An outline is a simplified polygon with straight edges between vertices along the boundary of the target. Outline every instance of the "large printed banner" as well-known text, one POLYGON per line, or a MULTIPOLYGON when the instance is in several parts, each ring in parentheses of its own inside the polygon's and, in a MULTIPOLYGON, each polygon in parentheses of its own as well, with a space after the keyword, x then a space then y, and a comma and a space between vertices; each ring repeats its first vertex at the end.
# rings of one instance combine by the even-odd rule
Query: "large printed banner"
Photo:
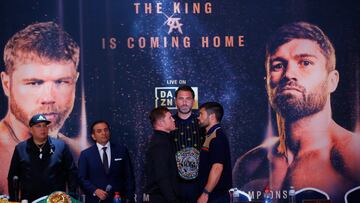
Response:
MULTIPOLYGON (((196 95, 195 110, 202 102, 217 101, 225 107, 225 114, 222 123, 230 142, 233 170, 233 186, 243 190, 256 200, 262 199, 265 188, 270 187, 274 201, 287 200, 289 186, 294 186, 296 190, 309 187, 323 191, 335 202, 343 202, 346 192, 360 185, 360 40, 359 3, 347 3, 331 1, 257 1, 234 0, 164 1, 143 0, 59 1, 1 1, 0 23, 1 27, 0 38, 1 55, 4 56, 4 46, 14 34, 32 23, 53 21, 61 26, 80 46, 80 60, 76 70, 57 69, 44 71, 38 65, 12 70, 1 59, 1 72, 2 90, 0 94, 0 194, 7 193, 7 175, 13 150, 16 144, 28 138, 27 120, 35 113, 45 113, 52 121, 51 134, 68 143, 76 160, 81 150, 93 144, 88 127, 93 121, 101 119, 107 120, 111 126, 112 141, 128 147, 133 164, 136 180, 137 202, 146 201, 148 197, 143 195, 145 150, 152 131, 147 114, 156 106, 167 106, 176 113, 174 98, 177 87, 185 84, 194 88, 196 95), (334 53, 326 40, 316 43, 308 40, 286 41, 280 42, 272 37, 279 27, 296 22, 307 22, 319 27, 333 45, 334 53), (50 88, 41 87, 49 80, 57 81, 57 85, 50 88), (269 44, 267 57, 265 44, 269 44)), ((300 33, 286 26, 285 32, 300 33)))

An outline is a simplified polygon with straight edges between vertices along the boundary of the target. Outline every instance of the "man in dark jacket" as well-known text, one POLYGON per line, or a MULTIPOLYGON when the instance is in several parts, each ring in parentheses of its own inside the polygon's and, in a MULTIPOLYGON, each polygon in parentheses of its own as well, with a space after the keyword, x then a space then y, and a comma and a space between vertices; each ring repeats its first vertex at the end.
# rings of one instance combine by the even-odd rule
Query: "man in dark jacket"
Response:
POLYGON ((220 124, 224 113, 223 107, 218 102, 208 102, 200 105, 199 117, 198 117, 200 126, 206 128, 206 138, 201 150, 199 168, 199 189, 202 190, 201 194, 198 199, 197 203, 226 203, 230 202, 228 193, 232 185, 231 162, 229 142, 225 133, 220 124))
POLYGON ((10 200, 18 200, 20 189, 21 200, 25 199, 30 202, 36 199, 49 194, 55 191, 66 191, 66 185, 68 186, 69 194, 75 197, 77 178, 77 169, 73 161, 73 158, 68 147, 63 141, 49 137, 48 134, 50 121, 42 114, 34 115, 29 122, 30 132, 32 137, 18 144, 15 148, 12 158, 8 176, 8 185, 10 196, 10 200))
POLYGON ((91 127, 92 137, 96 144, 81 152, 79 160, 79 170, 80 184, 86 195, 86 202, 91 203, 97 203, 100 201, 109 203, 113 202, 114 192, 120 192, 121 197, 126 200, 123 202, 134 202, 134 197, 135 187, 134 176, 132 166, 127 148, 110 143, 110 133, 109 124, 105 121, 101 120, 93 123, 91 127))
POLYGON ((180 202, 177 192, 178 191, 177 180, 177 168, 175 158, 175 147, 173 139, 171 136, 170 131, 175 130, 175 122, 169 110, 165 107, 159 107, 152 110, 149 117, 154 130, 154 134, 151 138, 148 150, 146 156, 146 191, 149 195, 149 199, 151 203, 175 203, 180 202))

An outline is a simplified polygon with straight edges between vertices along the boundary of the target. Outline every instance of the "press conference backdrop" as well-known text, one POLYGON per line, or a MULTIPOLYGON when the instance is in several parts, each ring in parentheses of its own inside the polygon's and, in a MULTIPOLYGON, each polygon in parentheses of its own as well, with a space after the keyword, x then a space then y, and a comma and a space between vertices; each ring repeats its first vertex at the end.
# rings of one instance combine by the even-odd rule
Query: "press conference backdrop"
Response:
MULTIPOLYGON (((136 176, 138 201, 142 201, 143 185, 144 154, 152 131, 147 115, 151 109, 157 106, 166 106, 175 110, 174 94, 177 87, 184 84, 194 87, 197 93, 196 106, 207 101, 218 101, 225 107, 225 114, 222 124, 229 138, 233 165, 238 157, 262 142, 269 127, 269 121, 274 122, 274 114, 270 109, 265 88, 265 42, 276 28, 291 22, 304 21, 316 24, 323 29, 333 43, 336 51, 337 69, 341 75, 338 89, 332 95, 332 110, 335 121, 358 136, 360 132, 359 88, 360 84, 360 22, 354 19, 359 19, 359 3, 354 2, 318 1, 254 1, 236 0, 218 1, 214 0, 202 1, 160 1, 146 0, 142 1, 120 0, 92 1, 6 1, 1 2, 0 23, 1 27, 0 38, 1 56, 6 42, 14 33, 35 22, 53 21, 59 23, 77 42, 82 50, 79 68, 80 75, 76 87, 76 96, 73 110, 60 132, 70 137, 91 137, 86 125, 97 119, 106 119, 111 125, 112 140, 129 148, 136 176)), ((2 119, 8 111, 7 98, 2 91, 0 97, 0 113, 2 119)), ((1 71, 5 63, 1 60, 1 71)))

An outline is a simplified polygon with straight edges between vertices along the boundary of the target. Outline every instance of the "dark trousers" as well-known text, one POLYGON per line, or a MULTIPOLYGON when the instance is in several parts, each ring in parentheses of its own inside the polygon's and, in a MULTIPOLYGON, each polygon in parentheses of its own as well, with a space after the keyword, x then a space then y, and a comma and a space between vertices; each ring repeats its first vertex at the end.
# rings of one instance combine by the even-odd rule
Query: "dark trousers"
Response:
POLYGON ((196 203, 198 198, 200 195, 198 191, 198 183, 195 181, 189 181, 181 180, 178 185, 179 190, 179 194, 182 203, 196 203))
POLYGON ((149 203, 168 203, 165 198, 161 195, 149 195, 149 203))
POLYGON ((217 197, 208 201, 208 203, 228 203, 230 202, 230 198, 229 195, 224 195, 217 197))

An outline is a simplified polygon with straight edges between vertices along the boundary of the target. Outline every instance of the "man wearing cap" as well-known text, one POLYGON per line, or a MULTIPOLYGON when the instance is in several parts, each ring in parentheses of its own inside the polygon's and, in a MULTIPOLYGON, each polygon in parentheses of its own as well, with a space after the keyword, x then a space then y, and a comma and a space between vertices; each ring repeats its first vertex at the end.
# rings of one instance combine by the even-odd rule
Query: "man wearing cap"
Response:
POLYGON ((71 154, 67 145, 61 140, 49 137, 48 133, 49 129, 48 126, 51 122, 42 114, 37 114, 30 119, 29 124, 31 137, 15 146, 8 175, 8 185, 10 197, 10 200, 18 200, 19 190, 21 195, 20 200, 25 199, 29 201, 32 201, 38 198, 49 194, 55 191, 66 191, 66 184, 69 190, 69 194, 74 196, 76 191, 77 169, 75 165, 71 154))

